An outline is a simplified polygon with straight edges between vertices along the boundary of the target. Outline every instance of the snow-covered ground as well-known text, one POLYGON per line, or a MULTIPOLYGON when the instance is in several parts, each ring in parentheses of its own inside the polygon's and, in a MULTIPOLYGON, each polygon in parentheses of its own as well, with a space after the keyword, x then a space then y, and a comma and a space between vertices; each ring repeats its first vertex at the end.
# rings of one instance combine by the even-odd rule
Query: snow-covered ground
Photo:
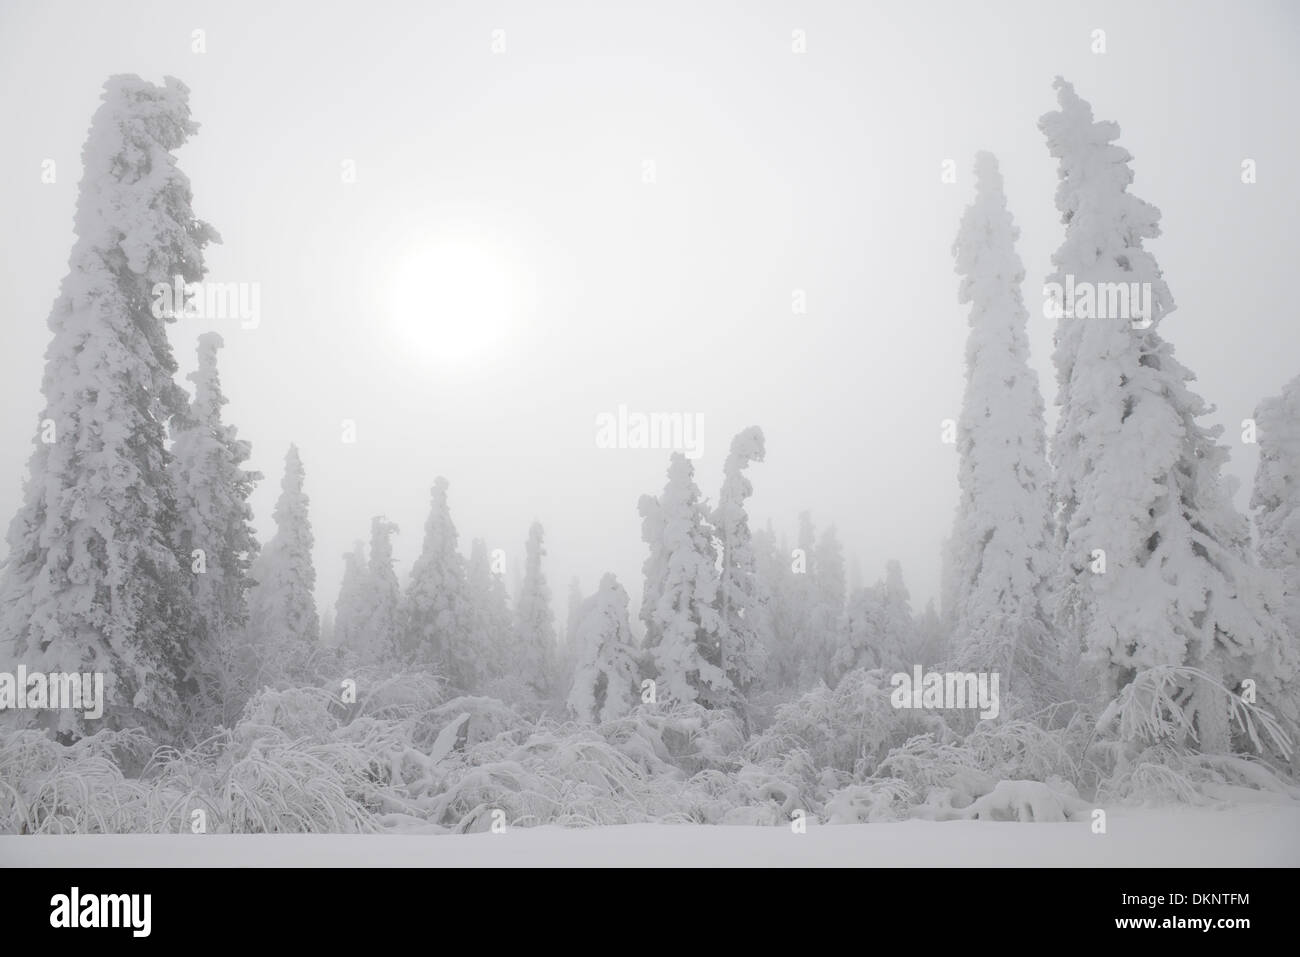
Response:
POLYGON ((0 837, 0 866, 547 866, 1291 866, 1300 866, 1300 807, 1260 804, 1220 810, 1198 808, 1120 809, 1108 813, 1106 834, 1094 834, 1089 823, 915 822, 810 827, 799 835, 786 828, 738 826, 632 825, 583 829, 512 828, 501 834, 443 835, 121 835, 0 837))

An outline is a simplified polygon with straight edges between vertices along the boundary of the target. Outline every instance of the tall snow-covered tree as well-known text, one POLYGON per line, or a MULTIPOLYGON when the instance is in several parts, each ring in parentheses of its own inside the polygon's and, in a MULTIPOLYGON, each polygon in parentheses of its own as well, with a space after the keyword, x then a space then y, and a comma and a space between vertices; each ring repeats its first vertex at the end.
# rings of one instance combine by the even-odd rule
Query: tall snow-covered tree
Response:
MULTIPOLYGON (((1261 661, 1259 685, 1263 696, 1274 703, 1274 709, 1288 724, 1293 737, 1300 737, 1300 376, 1285 384, 1281 396, 1261 401, 1255 415, 1260 454, 1251 501, 1255 512, 1258 562, 1272 577, 1273 598, 1288 633, 1286 641, 1272 649, 1271 660, 1261 661)), ((1293 766, 1300 765, 1300 754, 1293 756, 1293 766)))
POLYGON ((503 576, 493 571, 486 543, 478 538, 472 542, 470 555, 466 568, 466 604, 469 614, 465 660, 474 665, 474 681, 467 690, 478 691, 489 680, 509 674, 514 664, 512 622, 503 576))
POLYGON ((565 646, 571 652, 576 649, 576 635, 582 612, 582 606, 585 600, 578 577, 575 576, 571 578, 569 587, 565 629, 565 646))
POLYGON ((598 722, 607 721, 627 715, 638 700, 638 676, 637 651, 630 627, 627 593, 614 575, 609 572, 603 576, 596 594, 583 603, 576 635, 576 665, 572 686, 567 699, 570 710, 581 719, 598 722))
POLYGON ((375 661, 395 663, 400 659, 401 623, 400 619, 401 589, 393 568, 392 535, 398 531, 398 526, 381 515, 372 519, 367 571, 366 613, 363 627, 375 661))
POLYGON ((885 588, 884 592, 890 630, 893 635, 897 636, 897 643, 904 651, 906 656, 914 658, 918 642, 917 625, 911 606, 910 593, 905 583, 900 561, 890 559, 886 564, 885 588))
POLYGON ((252 526, 252 511, 248 499, 261 474, 242 468, 252 450, 248 442, 237 438, 237 429, 222 422, 221 408, 227 401, 222 392, 217 367, 217 351, 224 344, 218 333, 210 332, 199 337, 197 370, 189 375, 196 391, 188 413, 178 426, 172 451, 179 519, 176 542, 182 561, 189 560, 191 594, 194 606, 202 700, 216 708, 220 720, 228 724, 236 718, 246 690, 241 684, 251 663, 244 640, 248 618, 249 568, 259 548, 252 526))
POLYGON ((846 594, 846 579, 843 549, 834 526, 828 526, 816 538, 810 512, 800 514, 800 546, 810 557, 808 568, 801 580, 803 609, 796 641, 801 670, 801 683, 805 688, 821 681, 833 686, 837 676, 835 659, 842 640, 846 594))
POLYGON ((961 278, 958 302, 969 305, 965 390, 957 440, 961 497, 954 537, 956 557, 954 652, 957 666, 968 670, 1000 672, 1005 690, 1040 699, 1055 694, 1060 665, 1048 608, 1048 582, 1056 570, 1050 524, 1050 474, 1047 467, 1044 409, 1037 376, 1028 364, 1027 314, 1021 292, 1025 269, 1014 247, 1020 233, 1009 211, 996 158, 982 151, 975 160, 976 196, 965 212, 952 250, 961 278))
POLYGON ((544 543, 543 528, 539 522, 533 521, 525 548, 525 571, 515 611, 515 649, 520 677, 541 696, 550 695, 552 688, 557 638, 553 614, 550 603, 551 595, 542 566, 542 560, 546 554, 544 543))
POLYGON ((1277 574, 1282 592, 1282 609, 1294 645, 1300 644, 1300 375, 1285 384, 1280 396, 1262 400, 1255 413, 1259 458, 1250 505, 1255 511, 1258 563, 1277 574))
POLYGON ((257 667, 258 682, 265 683, 286 676, 299 677, 307 660, 319 650, 320 624, 314 596, 316 577, 312 556, 314 538, 309 515, 309 497, 304 493, 305 471, 297 447, 291 444, 286 454, 280 494, 272 513, 276 531, 254 563, 250 574, 255 583, 250 592, 249 630, 257 667))
POLYGON ((642 519, 641 532, 642 541, 646 544, 648 552, 642 566, 643 579, 642 596, 639 616, 644 628, 643 648, 648 660, 647 667, 653 672, 653 650, 659 643, 662 637, 656 609, 666 583, 667 571, 664 541, 664 517, 659 498, 649 495, 642 495, 638 502, 638 512, 642 519))
POLYGON ((964 576, 959 568, 958 542, 955 534, 962 522, 962 516, 959 508, 954 514, 951 533, 942 541, 940 551, 940 563, 939 600, 938 616, 944 631, 950 635, 955 625, 959 591, 959 583, 964 576))
POLYGON ((365 627, 368 608, 368 570, 364 542, 357 540, 350 551, 344 554, 344 572, 335 605, 333 636, 336 646, 351 650, 361 662, 368 663, 376 658, 375 651, 370 645, 368 632, 365 627))
POLYGON ((793 642, 797 620, 792 598, 794 584, 788 543, 782 538, 779 542, 770 522, 767 526, 754 532, 753 541, 760 592, 765 597, 758 610, 757 628, 765 648, 765 687, 772 690, 794 689, 798 682, 798 661, 793 642))
POLYGON ((327 606, 320 612, 320 633, 322 646, 328 648, 337 648, 338 644, 335 633, 335 613, 333 607, 327 606))
MULTIPOLYGON (((1216 441, 1220 431, 1197 421, 1212 409, 1187 386, 1194 375, 1177 360, 1161 329, 1175 305, 1158 266, 1142 242, 1159 234, 1159 211, 1127 191, 1133 179, 1129 153, 1114 143, 1120 133, 1115 123, 1094 121, 1091 106, 1060 78, 1055 80, 1060 108, 1043 116, 1039 125, 1060 168, 1056 202, 1067 230, 1048 282, 1095 291, 1094 306, 1105 296, 1111 318, 1086 318, 1085 297, 1058 319, 1055 354, 1060 412, 1052 449, 1061 558, 1056 590, 1062 622, 1098 673, 1102 692, 1110 696, 1140 669, 1162 665, 1196 667, 1231 689, 1271 668, 1285 637, 1283 625, 1267 605, 1262 578, 1250 559, 1248 524, 1231 504, 1229 488, 1221 473, 1228 451, 1216 441), (1149 308, 1125 311, 1112 283, 1135 284, 1149 295, 1149 308)), ((1231 746, 1227 701, 1205 681, 1187 680, 1169 699, 1190 716, 1200 748, 1218 752, 1231 746)), ((1265 708, 1284 705, 1261 694, 1265 708)))
POLYGON ((844 637, 835 655, 834 668, 837 678, 853 668, 882 669, 891 674, 898 671, 909 671, 917 662, 918 640, 910 606, 910 594, 905 586, 899 562, 890 560, 884 580, 858 590, 849 599, 844 615, 844 637))
POLYGON ((413 565, 403 604, 406 655, 420 665, 441 670, 455 686, 465 689, 475 685, 480 676, 475 650, 468 643, 464 561, 457 549, 457 531, 451 519, 447 495, 449 483, 440 475, 432 486, 430 511, 425 525, 422 552, 413 565))
POLYGON ((188 575, 175 550, 177 514, 166 440, 167 422, 184 411, 187 397, 174 378, 177 367, 165 332, 166 310, 153 310, 155 285, 200 281, 205 273, 203 250, 218 235, 192 213, 190 184, 172 155, 195 131, 185 85, 169 76, 161 87, 128 74, 108 79, 85 144, 69 269, 47 323, 52 333, 42 384, 44 403, 21 506, 8 528, 9 553, 0 580, 0 665, 11 672, 20 664, 35 672, 104 672, 105 717, 89 726, 79 709, 16 711, 68 739, 103 726, 143 725, 163 734, 179 733, 185 721, 184 699, 195 692, 195 659, 188 575))
POLYGON ((717 505, 711 517, 719 543, 721 563, 718 591, 719 633, 722 666, 737 699, 732 703, 741 708, 750 688, 764 671, 766 651, 757 631, 757 621, 763 599, 757 572, 757 562, 744 503, 754 490, 744 471, 751 462, 762 462, 765 454, 764 435, 758 427, 751 427, 734 436, 724 467, 724 478, 717 505))
POLYGON ((914 664, 921 664, 927 671, 944 660, 948 649, 947 635, 940 615, 932 598, 916 621, 916 654, 914 664))
POLYGON ((399 637, 400 586, 394 572, 391 537, 398 530, 396 525, 382 516, 372 518, 368 556, 359 541, 345 557, 345 571, 336 606, 335 629, 337 641, 352 650, 362 664, 393 667, 400 660, 399 637))
POLYGON ((654 597, 647 625, 658 641, 651 647, 658 683, 657 697, 661 700, 702 703, 713 708, 731 703, 733 692, 729 680, 719 665, 716 554, 704 504, 694 480, 692 463, 679 451, 671 456, 666 487, 658 500, 642 498, 642 513, 649 525, 654 518, 654 534, 647 537, 652 550, 646 562, 648 592, 654 597), (652 570, 658 578, 652 581, 652 570))
MULTIPOLYGON (((575 576, 570 579, 564 627, 557 651, 554 672, 557 683, 555 690, 556 696, 563 700, 567 700, 578 663, 576 634, 582 612, 582 606, 586 599, 581 592, 579 579, 575 576)), ((638 667, 640 659, 638 650, 638 667)))

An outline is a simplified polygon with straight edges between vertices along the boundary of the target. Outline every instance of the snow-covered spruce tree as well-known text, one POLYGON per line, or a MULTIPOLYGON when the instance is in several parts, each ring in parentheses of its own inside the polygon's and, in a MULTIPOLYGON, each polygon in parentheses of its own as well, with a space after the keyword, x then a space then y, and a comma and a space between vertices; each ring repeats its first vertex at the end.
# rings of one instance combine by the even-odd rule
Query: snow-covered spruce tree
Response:
MULTIPOLYGON (((1273 648, 1272 660, 1259 667, 1261 696, 1278 703, 1275 708, 1289 723, 1293 737, 1300 737, 1300 650, 1300 376, 1285 384, 1280 397, 1267 399, 1259 404, 1255 417, 1260 455, 1250 504, 1255 510, 1258 561, 1272 577, 1273 597, 1288 633, 1287 640, 1273 648)), ((1300 766, 1300 748, 1293 757, 1293 766, 1300 766)))
POLYGON ((757 628, 764 647, 765 669, 764 684, 767 689, 777 691, 795 688, 798 682, 798 662, 793 643, 797 620, 792 600, 794 584, 788 543, 782 538, 779 542, 769 520, 768 526, 754 533, 753 540, 760 593, 765 598, 758 608, 757 628))
POLYGON ((466 603, 469 613, 467 642, 465 660, 475 665, 475 681, 465 690, 480 691, 485 682, 509 674, 513 667, 513 646, 512 621, 503 576, 493 571, 485 541, 476 538, 472 543, 470 555, 466 568, 466 603))
POLYGON ((45 402, 21 506, 8 528, 9 553, 0 580, 0 668, 53 672, 104 672, 104 718, 89 724, 78 709, 13 711, 19 720, 35 720, 67 740, 104 726, 143 726, 160 735, 179 734, 185 719, 184 699, 195 692, 195 660, 188 575, 174 549, 177 515, 166 441, 166 423, 185 409, 186 395, 174 380, 176 366, 162 319, 153 312, 154 285, 200 281, 205 272, 203 248, 218 235, 193 215, 190 186, 172 154, 198 129, 190 117, 187 86, 169 76, 161 87, 128 74, 108 79, 82 154, 85 170, 79 188, 69 269, 47 323, 52 333, 42 384, 45 402))
POLYGON ((735 436, 724 464, 724 478, 717 505, 711 517, 718 541, 721 563, 718 591, 719 637, 722 665, 735 696, 734 705, 743 712, 746 695, 765 669, 765 649, 757 630, 757 622, 764 599, 757 573, 757 562, 744 504, 754 490, 744 471, 751 462, 763 462, 765 452, 763 432, 757 427, 749 427, 735 436))
POLYGON ((564 646, 567 654, 571 657, 577 652, 576 633, 581 619, 582 607, 586 597, 582 594, 579 578, 575 575, 570 581, 567 604, 564 640, 564 646))
POLYGON ((345 557, 345 571, 336 606, 335 632, 339 642, 353 651, 359 664, 393 668, 399 663, 400 611, 401 596, 398 581, 393 569, 391 537, 399 529, 382 515, 372 518, 368 556, 359 541, 345 557))
MULTIPOLYGON (((1129 153, 1116 145, 1117 124, 1094 121, 1091 107, 1058 77, 1059 109, 1043 116, 1039 125, 1060 168, 1056 202, 1067 230, 1048 282, 1104 292, 1110 283, 1138 284, 1149 293, 1149 309, 1109 318, 1082 318, 1084 300, 1058 320, 1055 354, 1060 413, 1052 448, 1061 561, 1056 588, 1059 616, 1072 643, 1096 669, 1103 696, 1112 696, 1142 668, 1191 665, 1232 689, 1274 667, 1285 628, 1268 608, 1259 569, 1250 561, 1248 524, 1230 503, 1230 490, 1221 474, 1228 450, 1216 441, 1220 430, 1197 422, 1212 409, 1186 385, 1194 375, 1176 360, 1160 329, 1175 305, 1155 260, 1142 242, 1158 235, 1159 211, 1127 191, 1132 179, 1129 153)), ((1228 701, 1206 681, 1188 678, 1168 699, 1191 719, 1200 749, 1219 752, 1230 746, 1228 701)), ((1260 705, 1276 711, 1287 704, 1260 694, 1260 705)))
POLYGON ((541 697, 547 697, 552 693, 557 638, 550 600, 552 596, 541 564, 545 553, 542 524, 533 521, 525 548, 525 571, 515 610, 515 651, 518 675, 541 697))
POLYGON ((372 519, 368 561, 366 617, 363 626, 369 646, 372 650, 372 661, 395 665, 400 659, 401 624, 400 620, 401 588, 393 568, 392 535, 398 532, 398 526, 381 515, 372 519))
POLYGON ((657 640, 652 649, 659 700, 702 703, 710 707, 724 706, 732 702, 732 687, 719 665, 716 554, 704 504, 694 480, 692 463, 681 452, 673 452, 667 474, 669 480, 650 513, 656 518, 657 532, 651 543, 652 552, 646 562, 648 591, 652 587, 651 569, 661 575, 653 587, 654 605, 649 611, 648 632, 652 628, 657 640))
POLYGON ((236 719, 249 690, 242 684, 252 664, 245 638, 248 614, 249 567, 259 548, 252 526, 252 512, 248 499, 261 474, 242 468, 252 451, 248 442, 237 438, 237 429, 222 422, 221 407, 226 404, 217 369, 217 351, 224 343, 219 334, 210 332, 198 337, 198 368, 188 377, 195 384, 195 395, 185 419, 178 425, 172 451, 178 509, 177 547, 183 561, 189 557, 190 587, 194 607, 202 708, 213 719, 229 725, 236 719))
POLYGON ((938 617, 943 631, 950 637, 955 625, 959 589, 958 584, 964 576, 959 568, 958 544, 955 536, 962 523, 962 516, 959 508, 954 514, 951 533, 942 541, 940 551, 940 561, 939 602, 938 617))
POLYGON ((1060 663, 1048 609, 1047 585, 1056 568, 1050 524, 1050 475, 1046 463, 1044 409, 1037 376, 1028 364, 1027 315, 1021 291, 1025 271, 1014 246, 1020 232, 1008 210, 996 158, 982 151, 975 160, 976 196, 964 214, 952 249, 961 278, 958 302, 969 305, 965 392, 958 432, 960 502, 954 540, 957 552, 954 609, 954 662, 960 669, 1000 672, 1004 690, 1041 703, 1057 697, 1060 663))
POLYGON ((642 541, 646 544, 648 552, 642 566, 643 579, 642 598, 639 617, 644 627, 643 648, 648 659, 647 668, 653 674, 653 650, 662 639, 656 609, 666 583, 667 572, 665 547, 663 538, 664 532, 663 512, 659 499, 650 495, 642 495, 638 502, 638 512, 642 519, 642 541))
POLYGON ((843 639, 836 653, 833 670, 837 679, 852 669, 883 669, 888 672, 908 671, 919 662, 917 629, 911 612, 909 593, 904 583, 900 564, 892 559, 887 565, 886 579, 859 590, 850 596, 844 616, 843 639))
MULTIPOLYGON (((824 608, 827 624, 826 633, 835 641, 835 625, 839 621, 846 602, 846 566, 843 547, 836 528, 833 524, 826 527, 818 537, 816 549, 815 580, 820 606, 824 608)), ((828 659, 834 650, 833 642, 823 653, 828 659)))
POLYGON ((335 605, 334 626, 334 642, 337 647, 348 649, 356 655, 359 662, 368 663, 373 657, 364 626, 367 608, 366 596, 368 575, 367 562, 364 543, 357 539, 350 551, 344 554, 344 572, 335 605))
POLYGON ((917 652, 914 664, 920 664, 927 670, 944 660, 948 647, 947 638, 940 615, 936 609, 934 600, 930 599, 922 613, 916 620, 916 642, 917 652))
POLYGON ((824 661, 819 656, 827 648, 825 632, 813 618, 821 618, 818 612, 821 597, 817 581, 817 535, 810 511, 805 510, 798 515, 799 524, 795 549, 788 552, 790 573, 786 601, 791 628, 787 644, 794 667, 796 689, 805 690, 817 683, 828 679, 824 661))
POLYGON ((320 627, 314 593, 316 577, 312 556, 314 538, 309 516, 309 497, 304 493, 305 471, 297 447, 291 444, 286 454, 280 494, 272 513, 276 531, 254 563, 250 574, 255 583, 249 594, 249 634, 256 665, 252 690, 285 678, 293 680, 302 678, 309 663, 320 647, 320 627))
POLYGON ((1285 385, 1280 396, 1262 400, 1255 413, 1259 458, 1250 505, 1255 511, 1258 556, 1260 565, 1277 573, 1282 591, 1283 614, 1294 645, 1300 644, 1300 375, 1285 385))
POLYGON ((403 601, 404 650, 407 658, 420 666, 441 672, 454 686, 464 690, 475 686, 479 682, 481 665, 468 641, 464 561, 457 549, 458 534, 449 512, 447 480, 439 475, 432 486, 430 511, 426 521, 421 554, 414 564, 403 601))
POLYGON ((917 649, 920 642, 917 623, 913 613, 910 601, 910 593, 905 583, 900 562, 896 560, 889 560, 886 564, 886 573, 884 593, 888 633, 894 637, 894 641, 908 659, 914 664, 917 659, 917 649))
POLYGON ((796 635, 796 648, 801 670, 801 685, 806 688, 823 681, 833 688, 839 676, 835 661, 843 636, 846 591, 843 549, 834 526, 828 526, 816 537, 810 514, 806 511, 800 515, 800 548, 805 549, 810 559, 806 573, 796 577, 802 586, 800 623, 796 635))
POLYGON ((611 572, 602 577, 597 593, 583 603, 576 635, 576 664, 572 686, 567 698, 568 705, 573 714, 583 720, 602 722, 626 716, 639 699, 637 651, 630 627, 627 592, 611 572))

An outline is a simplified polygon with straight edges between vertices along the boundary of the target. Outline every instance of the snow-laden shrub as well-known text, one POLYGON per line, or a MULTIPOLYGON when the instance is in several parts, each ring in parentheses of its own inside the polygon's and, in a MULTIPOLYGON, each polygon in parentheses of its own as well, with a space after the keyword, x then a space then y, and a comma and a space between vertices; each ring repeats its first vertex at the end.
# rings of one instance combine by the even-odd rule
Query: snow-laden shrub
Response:
POLYGON ((973 754, 976 765, 999 778, 1045 781, 1053 775, 1076 781, 1079 773, 1077 757, 1081 749, 1082 721, 1077 721, 1067 727, 1049 730, 1030 720, 1011 718, 980 721, 963 743, 973 754))
POLYGON ((1208 693, 1221 706, 1236 734, 1257 754, 1273 753, 1285 761, 1290 759, 1294 750, 1294 744, 1278 720, 1269 712, 1237 695, 1208 673, 1192 667, 1159 666, 1139 671, 1097 719, 1097 733, 1113 731, 1120 740, 1150 744, 1171 743, 1180 746, 1199 743, 1199 736, 1193 720, 1194 711, 1186 691, 1190 685, 1197 685, 1208 693))
MULTIPOLYGON (((535 723, 544 716, 552 714, 553 710, 549 702, 539 696, 536 689, 519 674, 507 674, 491 678, 483 684, 479 693, 482 697, 494 699, 515 709, 518 713, 527 717, 535 723)), ((561 709, 555 708, 556 713, 561 709)))
POLYGON ((834 689, 821 685, 777 709, 776 717, 768 728, 748 742, 744 753, 754 763, 763 763, 796 749, 804 750, 818 769, 832 768, 852 775, 859 780, 868 778, 892 747, 902 744, 913 735, 926 732, 945 733, 943 719, 933 712, 895 708, 889 699, 892 689, 885 671, 857 669, 846 673, 834 689))
POLYGON ((509 731, 471 747, 449 753, 439 767, 437 784, 416 802, 427 820, 456 832, 486 830, 497 819, 507 826, 620 824, 653 821, 685 822, 691 818, 674 777, 648 774, 636 758, 605 739, 598 731, 569 725, 558 728, 543 726, 520 742, 509 731))
MULTIPOLYGON (((356 682, 356 702, 350 707, 351 715, 364 715, 385 719, 400 719, 432 709, 443 703, 447 697, 447 682, 440 677, 423 672, 400 672, 396 674, 386 674, 372 667, 346 677, 356 682)), ((342 678, 331 687, 338 690, 341 686, 342 678)), ((334 689, 333 695, 339 698, 339 691, 334 689)))
POLYGON ((905 782, 898 779, 885 777, 861 783, 850 784, 833 792, 826 801, 824 813, 827 824, 873 823, 896 821, 906 819, 917 799, 916 792, 905 782))
POLYGON ((44 733, 33 730, 13 730, 0 736, 0 834, 118 833, 147 830, 147 786, 124 778, 119 765, 153 746, 143 732, 138 730, 117 732, 105 731, 83 738, 70 746, 61 745, 44 733))
POLYGON ((324 735, 337 728, 340 722, 337 712, 333 707, 335 699, 329 692, 319 688, 307 687, 282 690, 264 689, 256 694, 248 701, 234 730, 235 741, 251 740, 268 729, 275 729, 292 738, 324 735))
POLYGON ((1168 744, 1160 744, 1138 749, 1121 742, 1106 742, 1098 747, 1114 763, 1114 770, 1102 781, 1097 793, 1099 801, 1109 803, 1157 805, 1174 803, 1196 805, 1207 805, 1227 801, 1300 801, 1300 789, 1294 781, 1282 775, 1275 766, 1253 755, 1219 755, 1198 753, 1168 744))
POLYGON ((421 716, 415 723, 414 727, 429 729, 444 727, 448 721, 462 714, 469 716, 458 738, 463 739, 464 747, 471 747, 509 732, 522 737, 532 732, 535 726, 514 710, 496 699, 478 696, 454 698, 421 716))
POLYGON ((966 744, 937 742, 931 733, 912 738, 902 746, 891 750, 875 771, 872 782, 898 782, 906 787, 906 792, 916 803, 942 809, 967 807, 978 797, 987 793, 996 785, 997 779, 980 760, 981 755, 966 744))
POLYGON ((1070 786, 1060 779, 1054 778, 1051 783, 1019 780, 1001 780, 991 792, 980 797, 965 809, 947 814, 942 817, 972 820, 1015 821, 1025 823, 1052 823, 1089 820, 1094 805, 1080 799, 1070 786))
POLYGON ((640 704, 629 715, 602 724, 599 729, 602 736, 631 757, 648 773, 661 773, 669 768, 688 776, 704 769, 733 768, 739 763, 737 756, 744 739, 741 722, 733 712, 723 709, 709 709, 694 703, 640 704))
POLYGON ((1203 804, 1224 800, 1300 799, 1300 791, 1285 763, 1294 756, 1294 744, 1280 722, 1268 711, 1244 700, 1210 675, 1195 668, 1162 666, 1139 671, 1101 713, 1084 749, 1087 767, 1097 779, 1097 799, 1125 803, 1176 803, 1203 804), (1220 702, 1235 737, 1248 753, 1220 754, 1202 753, 1188 689, 1199 689, 1220 702))
MULTIPOLYGON (((187 748, 159 747, 142 732, 100 732, 67 747, 34 730, 0 735, 0 831, 8 833, 187 832, 201 810, 206 831, 242 833, 420 831, 433 833, 548 824, 574 826, 647 822, 786 825, 798 811, 811 821, 862 822, 906 819, 1073 820, 1081 811, 1080 791, 1091 803, 1300 801, 1300 789, 1284 767, 1258 755, 1204 754, 1187 745, 1191 731, 1169 676, 1158 670, 1141 675, 1094 724, 1084 712, 1012 716, 971 723, 946 720, 942 713, 893 708, 887 676, 881 670, 849 672, 835 689, 820 686, 777 708, 770 726, 746 741, 736 713, 692 704, 641 704, 626 716, 594 726, 521 713, 520 707, 486 696, 447 697, 442 679, 416 673, 387 676, 358 671, 354 702, 332 678, 321 687, 262 689, 248 701, 238 722, 187 748)), ((1233 713, 1240 737, 1266 745, 1281 733, 1268 715, 1242 702, 1233 713)))
POLYGON ((378 830, 374 815, 382 803, 376 793, 385 782, 384 770, 366 749, 336 742, 318 744, 286 738, 264 738, 221 770, 208 797, 217 822, 208 829, 236 833, 278 833, 282 832, 351 833, 378 830))

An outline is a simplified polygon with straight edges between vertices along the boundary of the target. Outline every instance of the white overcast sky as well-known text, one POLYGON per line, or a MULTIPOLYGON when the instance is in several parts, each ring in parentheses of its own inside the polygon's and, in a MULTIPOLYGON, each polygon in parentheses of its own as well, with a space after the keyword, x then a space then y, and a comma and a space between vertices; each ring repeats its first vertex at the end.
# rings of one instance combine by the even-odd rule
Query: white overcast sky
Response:
POLYGON ((1180 308, 1161 327, 1228 429, 1233 471, 1248 487, 1256 455, 1239 441, 1239 422, 1300 369, 1293 277, 1300 256, 1297 105, 1300 101, 1300 5, 1286 2, 458 3, 49 2, 0 0, 0 212, 0 275, 7 298, 0 376, 0 518, 14 513, 37 421, 47 315, 66 267, 82 145, 105 78, 115 72, 183 79, 200 132, 178 155, 193 184, 195 210, 224 237, 208 254, 211 280, 261 283, 261 326, 181 321, 170 332, 183 372, 192 367, 196 335, 219 328, 228 411, 267 477, 254 499, 259 534, 267 536, 286 444, 298 442, 308 471, 321 605, 333 607, 346 548, 382 512, 402 526, 395 545, 402 580, 418 551, 433 477, 446 474, 464 551, 475 536, 517 558, 532 519, 545 523, 558 616, 571 574, 590 592, 607 569, 640 593, 639 495, 662 488, 667 452, 597 449, 594 417, 617 409, 702 413, 705 426, 698 484, 715 499, 729 437, 751 423, 765 429, 769 460, 752 468, 754 521, 793 531, 801 508, 836 526, 869 582, 899 558, 919 609, 938 590, 939 552, 957 497, 953 448, 939 443, 939 421, 959 414, 965 329, 949 247, 971 190, 972 154, 988 148, 1000 158, 1027 273, 1033 359, 1052 413, 1051 322, 1040 315, 1041 284, 1062 231, 1052 200, 1057 174, 1035 122, 1054 105, 1052 76, 1064 74, 1135 156, 1135 193, 1162 209, 1165 236, 1151 243, 1180 308), (509 335, 472 359, 447 363, 432 354, 440 323, 471 322, 454 292, 417 308, 393 294, 401 261, 427 249, 452 250, 511 275, 517 290, 509 335), (1242 159, 1258 161, 1258 183, 1241 184, 1242 159), (340 420, 357 421, 358 443, 340 442, 340 420), (806 290, 808 314, 791 315, 793 289, 806 290), (955 186, 939 181, 946 158, 960 167, 955 186), (358 181, 342 184, 340 163, 355 160, 358 181), (40 182, 45 159, 56 161, 57 183, 40 182), (191 52, 193 30, 206 31, 206 53, 191 52), (806 31, 806 53, 791 52, 794 29, 806 31), (1094 29, 1106 31, 1106 53, 1092 53, 1094 29), (493 30, 504 30, 505 53, 492 52, 493 30))

